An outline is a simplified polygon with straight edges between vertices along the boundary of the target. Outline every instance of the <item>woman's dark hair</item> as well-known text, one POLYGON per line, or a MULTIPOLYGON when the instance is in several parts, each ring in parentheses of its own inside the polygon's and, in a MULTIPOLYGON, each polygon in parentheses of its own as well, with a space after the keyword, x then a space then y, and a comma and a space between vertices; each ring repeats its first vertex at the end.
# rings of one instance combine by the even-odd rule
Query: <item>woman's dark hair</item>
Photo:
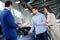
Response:
POLYGON ((13 4, 12 3, 11 1, 6 1, 5 3, 5 7, 8 7, 13 4))
POLYGON ((55 12, 53 12, 51 8, 48 6, 43 7, 45 8, 49 11, 48 12, 52 13, 56 16, 55 12))
POLYGON ((52 9, 48 6, 43 7, 45 8, 49 11, 47 12, 53 13, 52 9))

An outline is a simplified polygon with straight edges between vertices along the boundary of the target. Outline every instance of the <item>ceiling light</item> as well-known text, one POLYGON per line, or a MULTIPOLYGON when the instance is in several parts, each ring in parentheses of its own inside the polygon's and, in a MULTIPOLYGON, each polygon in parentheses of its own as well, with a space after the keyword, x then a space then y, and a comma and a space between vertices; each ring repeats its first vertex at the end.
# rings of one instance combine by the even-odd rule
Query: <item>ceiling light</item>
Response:
POLYGON ((28 10, 28 8, 24 9, 27 10, 28 10))
POLYGON ((19 1, 14 2, 17 4, 18 4, 21 2, 19 1))

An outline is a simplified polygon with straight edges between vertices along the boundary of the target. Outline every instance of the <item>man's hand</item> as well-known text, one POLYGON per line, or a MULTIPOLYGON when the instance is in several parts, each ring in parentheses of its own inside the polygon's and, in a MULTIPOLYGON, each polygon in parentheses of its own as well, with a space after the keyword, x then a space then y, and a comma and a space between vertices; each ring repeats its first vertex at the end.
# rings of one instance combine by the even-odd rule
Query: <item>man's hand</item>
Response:
POLYGON ((29 35, 33 33, 32 32, 28 32, 29 35))
POLYGON ((15 28, 18 30, 19 30, 19 28, 15 28))
POLYGON ((18 28, 22 28, 22 24, 18 24, 18 28))

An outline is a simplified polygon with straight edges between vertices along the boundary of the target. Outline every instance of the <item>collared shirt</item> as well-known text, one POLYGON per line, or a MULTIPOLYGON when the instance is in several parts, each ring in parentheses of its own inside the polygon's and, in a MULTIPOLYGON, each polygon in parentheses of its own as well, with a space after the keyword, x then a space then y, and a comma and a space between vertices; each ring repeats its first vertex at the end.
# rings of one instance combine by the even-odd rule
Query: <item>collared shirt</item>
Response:
POLYGON ((8 9, 9 10, 6 6, 5 9, 8 9))
POLYGON ((44 14, 40 13, 38 13, 38 14, 32 17, 31 24, 31 28, 30 32, 33 32, 35 26, 35 30, 36 34, 39 34, 45 32, 47 29, 47 27, 44 21, 46 20, 46 18, 44 14), (36 22, 38 25, 33 24, 36 22))

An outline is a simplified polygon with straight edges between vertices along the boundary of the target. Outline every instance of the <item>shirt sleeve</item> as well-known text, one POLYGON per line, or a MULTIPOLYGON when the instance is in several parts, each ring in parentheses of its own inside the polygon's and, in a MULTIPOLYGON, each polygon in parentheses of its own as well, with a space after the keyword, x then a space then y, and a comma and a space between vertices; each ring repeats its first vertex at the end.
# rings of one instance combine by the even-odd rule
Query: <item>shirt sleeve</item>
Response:
POLYGON ((47 22, 51 21, 50 20, 50 15, 48 13, 47 18, 47 22))
POLYGON ((17 28, 18 27, 17 23, 16 25, 13 17, 10 11, 7 16, 7 22, 11 29, 12 28, 17 28))
POLYGON ((31 28, 29 32, 33 32, 34 28, 34 22, 32 18, 31 23, 31 28))
POLYGON ((42 20, 46 20, 46 18, 44 14, 42 14, 42 20))
POLYGON ((44 14, 43 13, 41 17, 42 21, 41 25, 42 23, 42 25, 46 25, 45 20, 46 22, 46 18, 44 14))
POLYGON ((54 15, 52 14, 51 14, 47 16, 47 20, 48 24, 46 25, 50 26, 54 25, 56 23, 56 19, 54 15))

